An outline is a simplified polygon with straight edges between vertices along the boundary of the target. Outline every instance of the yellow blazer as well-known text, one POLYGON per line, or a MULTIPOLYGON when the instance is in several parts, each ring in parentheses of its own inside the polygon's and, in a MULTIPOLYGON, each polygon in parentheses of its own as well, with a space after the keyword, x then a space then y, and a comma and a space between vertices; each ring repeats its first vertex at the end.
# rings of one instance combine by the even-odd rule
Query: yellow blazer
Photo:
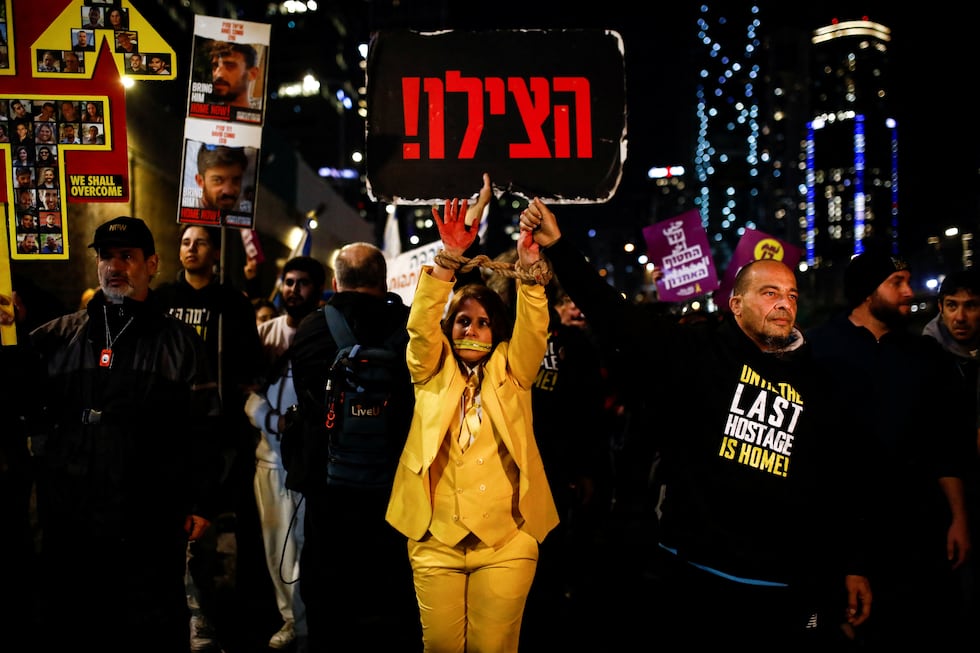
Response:
MULTIPOLYGON (((432 517, 429 470, 443 442, 465 387, 466 380, 453 355, 452 345, 441 331, 440 322, 454 284, 431 276, 431 266, 422 269, 411 307, 407 326, 410 337, 407 353, 407 362, 415 388, 415 410, 410 430, 396 471, 385 520, 410 539, 419 540, 427 533, 432 517)), ((540 542, 560 521, 532 428, 531 389, 546 350, 549 316, 545 289, 539 285, 518 284, 516 319, 512 338, 497 345, 486 364, 481 390, 482 426, 485 436, 488 423, 506 446, 520 470, 518 508, 524 522, 521 528, 540 542)))

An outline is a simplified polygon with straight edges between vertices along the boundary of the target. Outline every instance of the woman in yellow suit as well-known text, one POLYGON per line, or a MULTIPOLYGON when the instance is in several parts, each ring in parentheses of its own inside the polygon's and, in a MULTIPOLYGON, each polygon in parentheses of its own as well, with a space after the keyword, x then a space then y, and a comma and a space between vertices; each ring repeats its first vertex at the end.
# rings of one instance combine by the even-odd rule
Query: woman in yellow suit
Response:
MULTIPOLYGON (((444 320, 440 322, 455 281, 455 265, 476 237, 478 219, 493 194, 487 174, 476 204, 467 212, 467 200, 446 202, 444 220, 433 207, 444 249, 433 266, 424 267, 411 305, 407 360, 415 388, 416 405, 412 425, 396 471, 386 520, 408 537, 408 553, 412 567, 426 653, 504 653, 517 651, 525 603, 537 567, 538 545, 559 520, 532 429, 531 388, 545 351, 548 332, 548 303, 542 284, 519 282, 516 319, 510 335, 506 306, 497 294, 478 283, 464 286, 453 297, 444 320)), ((518 240, 519 271, 535 271, 545 264, 528 231, 518 240)))

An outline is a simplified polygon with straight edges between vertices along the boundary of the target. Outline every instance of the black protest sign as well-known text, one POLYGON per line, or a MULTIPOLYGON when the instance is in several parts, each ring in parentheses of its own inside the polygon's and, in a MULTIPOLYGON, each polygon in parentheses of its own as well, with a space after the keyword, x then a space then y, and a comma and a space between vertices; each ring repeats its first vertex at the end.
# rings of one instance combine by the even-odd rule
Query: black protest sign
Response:
POLYGON ((594 203, 608 201, 615 192, 621 176, 626 140, 625 72, 623 43, 618 33, 607 30, 500 30, 480 32, 452 31, 426 34, 410 31, 380 31, 372 37, 367 64, 368 109, 366 159, 369 190, 373 198, 419 205, 453 197, 470 197, 479 189, 482 172, 488 172, 495 186, 527 198, 536 196, 554 203, 594 203))

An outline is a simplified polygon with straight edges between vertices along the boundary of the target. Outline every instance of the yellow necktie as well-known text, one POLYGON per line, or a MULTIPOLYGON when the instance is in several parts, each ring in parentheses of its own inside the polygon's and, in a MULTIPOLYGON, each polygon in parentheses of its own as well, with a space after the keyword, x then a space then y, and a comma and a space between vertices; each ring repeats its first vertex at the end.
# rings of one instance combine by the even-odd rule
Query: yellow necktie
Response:
POLYGON ((469 375, 461 402, 461 410, 463 414, 460 427, 459 443, 463 451, 467 449, 475 437, 480 425, 480 411, 477 396, 479 392, 480 377, 476 371, 469 375))

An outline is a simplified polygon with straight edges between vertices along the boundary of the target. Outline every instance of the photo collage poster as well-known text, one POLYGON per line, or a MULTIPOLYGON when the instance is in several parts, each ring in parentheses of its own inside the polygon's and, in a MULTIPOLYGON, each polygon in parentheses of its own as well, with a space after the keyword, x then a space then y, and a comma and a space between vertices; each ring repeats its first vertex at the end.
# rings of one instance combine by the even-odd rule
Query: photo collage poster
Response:
MULTIPOLYGON (((74 226, 69 206, 87 203, 125 203, 130 201, 129 160, 125 104, 126 90, 136 80, 169 81, 177 63, 174 50, 144 16, 127 0, 0 0, 0 114, 0 181, 3 185, 4 232, 0 246, 0 294, 11 295, 11 261, 41 262, 70 259, 69 238, 74 226), (139 54, 139 69, 146 65, 146 74, 135 74, 133 54, 139 54)), ((15 328, 0 328, 0 341, 3 345, 16 344, 15 328)))
POLYGON ((31 59, 28 63, 37 78, 66 79, 72 78, 91 79, 94 69, 106 49, 114 65, 125 80, 173 81, 178 63, 176 53, 157 30, 128 2, 121 1, 84 0, 68 3, 58 14, 49 14, 47 27, 31 45, 31 59))
POLYGON ((128 198, 128 165, 125 142, 117 143, 119 133, 125 132, 125 119, 115 67, 121 76, 135 75, 134 66, 141 70, 140 78, 161 81, 173 78, 174 51, 151 24, 126 1, 82 0, 49 7, 45 16, 36 16, 27 0, 17 3, 17 12, 5 1, 0 12, 0 39, 5 47, 7 69, 16 74, 0 96, 0 145, 9 152, 3 180, 7 187, 7 230, 10 258, 33 260, 69 258, 69 202, 125 202, 128 198), (12 52, 14 25, 25 49, 15 58, 12 52), (97 75, 96 63, 104 64, 97 75), (151 60, 154 72, 145 64, 151 60))

